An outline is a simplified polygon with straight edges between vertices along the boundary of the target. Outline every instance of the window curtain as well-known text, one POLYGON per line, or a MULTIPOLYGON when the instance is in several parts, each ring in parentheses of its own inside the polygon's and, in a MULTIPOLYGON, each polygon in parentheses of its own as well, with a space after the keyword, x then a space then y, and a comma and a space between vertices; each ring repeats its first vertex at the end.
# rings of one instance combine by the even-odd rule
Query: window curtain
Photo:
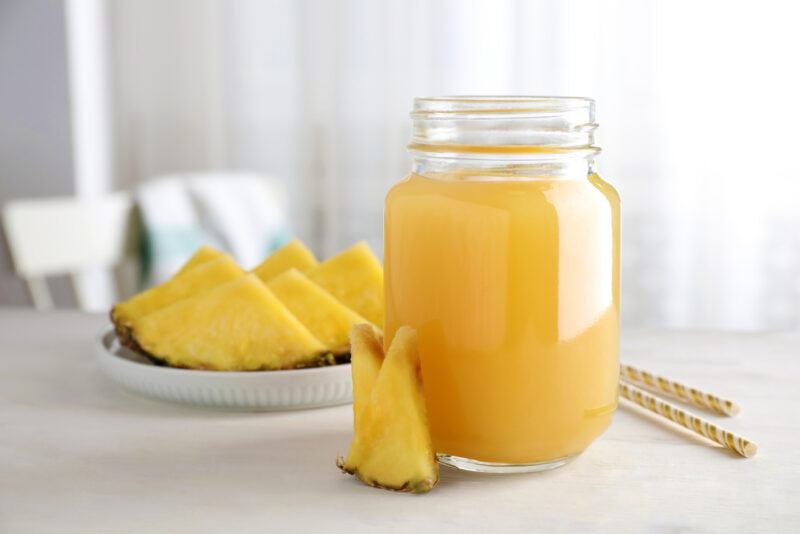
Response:
POLYGON ((623 200, 623 322, 625 326, 728 329, 798 328, 800 319, 800 185, 791 165, 796 147, 796 69, 778 65, 778 58, 800 44, 788 15, 779 2, 703 2, 467 0, 136 0, 110 0, 108 5, 110 80, 116 187, 129 187, 163 173, 222 168, 255 170, 281 180, 290 196, 292 229, 324 256, 362 238, 379 252, 382 246, 382 204, 385 191, 408 171, 409 112, 414 95, 453 94, 555 94, 593 96, 598 102, 600 173, 616 186, 623 200))

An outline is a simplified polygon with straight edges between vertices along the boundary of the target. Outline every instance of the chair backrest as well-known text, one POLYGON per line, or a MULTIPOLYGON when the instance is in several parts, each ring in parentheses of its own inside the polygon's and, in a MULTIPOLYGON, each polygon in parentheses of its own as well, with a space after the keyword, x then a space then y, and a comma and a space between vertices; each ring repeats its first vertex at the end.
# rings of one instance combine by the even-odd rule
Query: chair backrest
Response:
POLYGON ((7 203, 2 210, 3 224, 5 229, 15 271, 27 284, 34 306, 38 309, 48 309, 53 305, 46 283, 46 276, 66 274, 72 275, 78 303, 83 308, 88 299, 82 293, 87 289, 78 280, 80 273, 89 269, 110 269, 120 264, 125 258, 134 254, 136 246, 136 227, 134 215, 134 203, 127 193, 116 193, 97 197, 85 198, 66 197, 60 198, 17 200, 7 203))

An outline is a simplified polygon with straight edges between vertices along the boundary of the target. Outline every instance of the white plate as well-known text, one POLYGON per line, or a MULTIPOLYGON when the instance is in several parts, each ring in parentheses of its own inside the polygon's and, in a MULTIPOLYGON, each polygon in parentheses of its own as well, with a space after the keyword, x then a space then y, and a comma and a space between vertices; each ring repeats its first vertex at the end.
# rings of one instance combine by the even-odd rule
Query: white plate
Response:
POLYGON ((352 402, 351 364, 292 370, 240 372, 225 372, 181 369, 157 366, 144 357, 120 345, 113 330, 108 328, 98 336, 96 344, 97 360, 103 372, 114 381, 128 389, 149 397, 186 404, 250 411, 267 411, 301 409, 338 405, 352 402))

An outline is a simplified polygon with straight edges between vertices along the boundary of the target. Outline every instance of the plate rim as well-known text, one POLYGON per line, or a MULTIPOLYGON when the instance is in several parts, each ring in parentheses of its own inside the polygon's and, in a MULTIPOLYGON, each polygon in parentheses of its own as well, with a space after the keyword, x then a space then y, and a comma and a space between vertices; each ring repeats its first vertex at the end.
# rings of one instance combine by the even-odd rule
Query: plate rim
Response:
POLYGON ((127 359, 119 355, 106 344, 106 339, 110 337, 116 341, 116 332, 112 325, 107 325, 95 337, 95 347, 107 359, 117 364, 140 370, 149 369, 155 372, 187 377, 191 376, 199 378, 262 378, 266 376, 275 377, 307 377, 322 376, 338 371, 342 368, 351 369, 351 362, 327 366, 323 366, 294 369, 272 370, 237 371, 219 371, 196 369, 188 369, 157 365, 152 363, 148 364, 127 359))

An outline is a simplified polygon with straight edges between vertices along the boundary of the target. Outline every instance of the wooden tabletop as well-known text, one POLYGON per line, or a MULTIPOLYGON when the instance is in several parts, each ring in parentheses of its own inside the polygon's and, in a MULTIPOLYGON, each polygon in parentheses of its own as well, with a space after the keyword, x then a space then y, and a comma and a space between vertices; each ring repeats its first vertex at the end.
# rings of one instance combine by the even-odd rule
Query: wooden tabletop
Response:
POLYGON ((335 469, 334 458, 347 450, 352 423, 350 406, 287 413, 235 414, 158 402, 123 391, 100 374, 94 360, 92 340, 107 322, 104 317, 71 312, 40 313, 0 308, 0 533, 97 533, 429 532, 800 532, 800 457, 794 440, 800 440, 800 335, 776 333, 758 334, 647 332, 624 332, 622 360, 737 400, 743 408, 737 418, 708 417, 760 444, 758 456, 747 460, 665 423, 622 402, 611 428, 573 463, 552 472, 529 475, 476 475, 443 468, 440 485, 421 497, 367 488, 335 469))

